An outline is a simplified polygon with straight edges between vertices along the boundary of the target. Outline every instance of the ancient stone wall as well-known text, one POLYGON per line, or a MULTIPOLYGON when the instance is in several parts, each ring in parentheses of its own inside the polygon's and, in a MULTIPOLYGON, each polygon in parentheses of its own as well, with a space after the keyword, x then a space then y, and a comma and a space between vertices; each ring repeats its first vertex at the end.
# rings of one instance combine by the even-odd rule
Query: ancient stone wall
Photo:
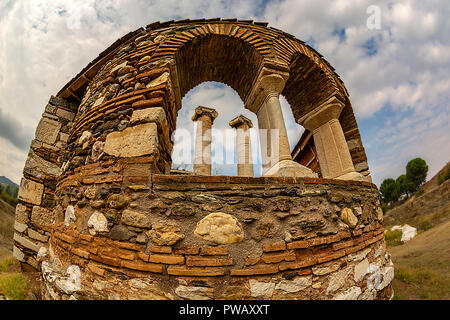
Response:
POLYGON ((56 205, 55 189, 61 170, 62 159, 69 136, 69 132, 72 127, 77 105, 60 98, 52 97, 46 107, 35 133, 35 138, 31 143, 29 154, 24 168, 18 196, 19 203, 16 208, 16 215, 13 253, 15 258, 25 270, 39 269, 36 258, 39 248, 47 244, 52 224, 54 223, 54 215, 53 211, 56 205))
POLYGON ((57 189, 58 196, 70 201, 61 205, 62 209, 67 206, 74 212, 74 219, 65 225, 63 210, 59 210, 52 233, 48 257, 44 262, 47 298, 58 299, 74 296, 78 299, 275 299, 390 298, 393 269, 384 244, 384 232, 376 187, 368 183, 306 178, 261 178, 152 175, 141 179, 146 183, 117 186, 114 181, 105 179, 112 170, 122 179, 125 168, 112 164, 108 167, 86 165, 75 175, 62 180, 57 189), (71 276, 79 286, 68 286, 71 276))
POLYGON ((243 21, 214 19, 151 24, 121 38, 84 69, 55 96, 50 99, 31 146, 19 192, 19 203, 16 213, 14 257, 23 271, 39 271, 43 280, 43 297, 51 299, 169 298, 262 299, 390 298, 393 269, 385 251, 377 188, 369 182, 302 178, 203 177, 192 175, 170 176, 172 140, 181 99, 189 90, 202 81, 221 81, 233 87, 245 102, 246 107, 254 111, 259 91, 278 90, 288 99, 297 121, 329 101, 344 108, 341 117, 343 138, 349 145, 355 170, 366 172, 365 155, 346 90, 330 65, 314 50, 301 41, 266 24, 243 21))

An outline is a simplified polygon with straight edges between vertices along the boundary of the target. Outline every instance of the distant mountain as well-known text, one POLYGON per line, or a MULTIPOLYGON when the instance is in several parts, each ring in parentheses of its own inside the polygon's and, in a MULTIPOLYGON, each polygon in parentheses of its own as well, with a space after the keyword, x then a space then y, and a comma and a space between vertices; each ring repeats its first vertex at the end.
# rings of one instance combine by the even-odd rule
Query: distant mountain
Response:
POLYGON ((8 178, 4 176, 0 176, 0 184, 7 185, 9 185, 15 188, 18 188, 19 186, 8 178))

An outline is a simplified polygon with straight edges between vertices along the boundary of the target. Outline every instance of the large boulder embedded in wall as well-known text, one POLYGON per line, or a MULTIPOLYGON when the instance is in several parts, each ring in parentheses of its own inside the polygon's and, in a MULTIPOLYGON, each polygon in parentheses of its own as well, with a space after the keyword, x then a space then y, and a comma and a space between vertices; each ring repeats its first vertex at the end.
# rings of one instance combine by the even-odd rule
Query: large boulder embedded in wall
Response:
POLYGON ((232 215, 220 212, 215 212, 210 214, 204 218, 198 223, 196 228, 194 232, 197 236, 206 240, 211 241, 218 244, 228 244, 240 242, 243 240, 244 236, 243 230, 239 224, 238 220, 232 215))
POLYGON ((108 232, 107 221, 106 217, 101 213, 97 211, 95 211, 91 216, 88 221, 89 234, 93 235, 97 235, 95 234, 100 233, 108 232))
POLYGON ((357 225, 358 221, 357 217, 355 216, 350 208, 344 208, 341 213, 341 219, 348 225, 352 228, 353 228, 357 225))

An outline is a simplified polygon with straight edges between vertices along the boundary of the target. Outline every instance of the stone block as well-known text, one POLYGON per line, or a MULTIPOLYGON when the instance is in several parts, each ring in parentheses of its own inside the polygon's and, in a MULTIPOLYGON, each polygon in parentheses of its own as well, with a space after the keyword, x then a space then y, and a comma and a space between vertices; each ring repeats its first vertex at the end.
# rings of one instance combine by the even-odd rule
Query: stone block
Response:
POLYGON ((30 238, 41 242, 47 242, 48 240, 48 236, 43 235, 36 231, 32 229, 28 229, 27 233, 30 238))
POLYGON ((146 123, 153 122, 161 125, 162 124, 166 121, 166 117, 164 109, 161 107, 156 107, 152 108, 148 108, 139 110, 134 110, 132 114, 132 116, 130 120, 130 125, 133 125, 137 123, 146 123))
POLYGON ((75 210, 73 206, 69 205, 66 209, 65 212, 64 217, 64 223, 67 227, 68 226, 74 222, 76 221, 76 219, 75 210))
POLYGON ((137 157, 139 156, 156 154, 158 151, 158 146, 159 142, 158 138, 157 125, 154 123, 148 123, 127 128, 120 132, 113 132, 107 135, 104 147, 104 153, 118 157, 137 157))
POLYGON ((18 195, 18 199, 26 202, 31 204, 40 205, 42 200, 42 197, 44 189, 44 185, 30 180, 25 178, 22 178, 20 186, 18 195))
POLYGON ((358 163, 354 165, 355 167, 355 171, 359 172, 363 171, 368 170, 368 165, 367 161, 363 161, 363 162, 358 163))
POLYGON ((184 235, 182 234, 177 226, 164 224, 157 224, 153 226, 153 227, 150 233, 151 238, 152 242, 157 245, 164 246, 168 246, 172 245, 181 240, 184 239, 184 235))
POLYGON ((57 116, 64 119, 71 121, 75 118, 75 113, 59 108, 56 111, 56 116, 57 116))
POLYGON ((310 277, 300 277, 296 278, 293 280, 283 280, 278 283, 275 287, 275 289, 280 290, 282 290, 289 293, 294 293, 302 290, 312 285, 312 277, 308 276, 310 277))
POLYGON ((62 124, 57 121, 52 120, 47 118, 42 118, 37 127, 35 135, 35 139, 39 141, 47 143, 51 145, 55 143, 61 128, 62 124))
POLYGON ((18 260, 23 262, 25 261, 24 259, 25 255, 23 253, 18 247, 14 246, 13 249, 13 257, 18 260))
POLYGON ((60 168, 56 165, 38 156, 31 150, 30 151, 23 171, 28 174, 32 176, 40 179, 44 179, 50 177, 55 178, 59 177, 61 172, 60 168))
POLYGON ((344 208, 342 211, 341 215, 341 219, 349 226, 352 228, 356 227, 356 226, 358 222, 358 218, 355 216, 350 208, 344 208))
POLYGON ((270 298, 273 294, 273 292, 275 288, 275 284, 270 282, 269 283, 257 281, 258 280, 250 279, 249 282, 251 294, 252 297, 261 297, 270 298))
POLYGON ((20 233, 22 233, 28 228, 27 224, 21 223, 16 220, 14 224, 14 230, 20 233))
POLYGON ((357 282, 361 281, 364 277, 369 271, 369 263, 367 259, 365 259, 359 263, 355 265, 354 270, 354 280, 357 282))
POLYGON ((19 203, 18 205, 17 203, 15 214, 15 220, 21 223, 25 224, 29 222, 29 218, 26 206, 23 205, 19 203))
POLYGON ((27 248, 33 251, 38 252, 40 246, 29 239, 25 237, 18 235, 20 234, 15 233, 13 239, 20 244, 26 248, 27 248))
POLYGON ((318 174, 314 172, 310 169, 301 165, 298 163, 291 160, 282 160, 270 168, 263 176, 270 177, 270 176, 277 177, 306 177, 317 178, 318 174))
POLYGON ((214 297, 213 296, 214 290, 213 288, 203 287, 192 287, 180 285, 175 289, 175 293, 182 298, 190 300, 209 300, 214 297))
POLYGON ((326 290, 326 294, 332 293, 344 286, 347 281, 347 278, 350 274, 352 269, 351 267, 347 267, 347 268, 334 273, 332 275, 330 278, 328 286, 326 290))
POLYGON ((101 212, 97 211, 95 211, 90 217, 88 221, 88 226, 90 235, 95 235, 99 233, 103 233, 108 232, 108 222, 106 218, 101 212))
POLYGON ((153 80, 146 85, 146 88, 149 88, 157 86, 168 81, 169 79, 169 73, 167 72, 165 72, 162 74, 157 78, 153 80))
POLYGON ((359 296, 360 296, 362 292, 360 287, 354 286, 343 292, 336 295, 333 299, 334 300, 357 300, 359 296))

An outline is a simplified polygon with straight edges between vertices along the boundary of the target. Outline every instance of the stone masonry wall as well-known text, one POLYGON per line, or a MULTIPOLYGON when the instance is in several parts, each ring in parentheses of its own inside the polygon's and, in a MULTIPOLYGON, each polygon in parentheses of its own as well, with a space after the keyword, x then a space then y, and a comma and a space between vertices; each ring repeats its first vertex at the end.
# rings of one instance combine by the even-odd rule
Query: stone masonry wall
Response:
MULTIPOLYGON (((253 87, 252 78, 262 69, 289 71, 289 78, 282 93, 288 100, 297 119, 333 95, 347 104, 342 126, 356 166, 366 158, 343 83, 325 59, 303 42, 266 24, 246 21, 212 19, 151 24, 120 39, 90 64, 49 101, 32 142, 21 183, 15 223, 14 254, 17 264, 23 271, 38 271, 43 280, 43 296, 48 299, 165 298, 214 298, 219 299, 274 298, 324 299, 329 298, 389 298, 393 270, 385 251, 377 189, 371 183, 308 179, 170 176, 172 138, 183 95, 201 81, 219 80, 233 87, 244 101, 253 87), (243 56, 253 62, 240 67, 243 56), (366 285, 376 278, 376 286, 366 285), (217 64, 216 68, 204 67, 217 64)), ((367 170, 363 163, 357 171, 367 170)))
POLYGON ((39 268, 36 258, 39 248, 47 244, 50 233, 50 227, 54 221, 53 210, 56 204, 55 193, 56 184, 61 172, 60 168, 64 149, 69 138, 69 131, 72 127, 77 105, 60 98, 52 97, 46 107, 35 133, 35 138, 31 143, 29 154, 24 168, 18 196, 19 203, 16 208, 16 215, 13 254, 15 259, 19 263, 18 267, 30 271, 39 268))
POLYGON ((306 178, 255 178, 152 175, 128 186, 118 186, 114 180, 107 180, 108 171, 115 171, 120 178, 125 168, 104 165, 88 165, 80 168, 75 175, 66 178, 58 185, 57 194, 65 200, 60 204, 52 230, 49 250, 40 260, 45 285, 44 297, 54 299, 356 299, 391 298, 392 265, 385 249, 381 210, 379 206, 376 187, 368 183, 306 178))

